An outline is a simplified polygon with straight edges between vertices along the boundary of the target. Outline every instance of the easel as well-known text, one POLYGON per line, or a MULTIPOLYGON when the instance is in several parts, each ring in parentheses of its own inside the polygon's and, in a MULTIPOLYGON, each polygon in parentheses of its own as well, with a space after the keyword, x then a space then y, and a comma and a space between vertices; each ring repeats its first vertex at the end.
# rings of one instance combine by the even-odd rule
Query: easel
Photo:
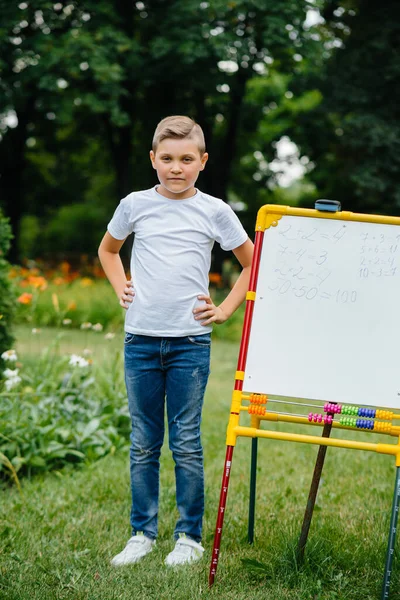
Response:
MULTIPOLYGON (((293 403, 322 410, 326 414, 310 412, 308 416, 283 413, 269 409, 269 405, 284 401, 276 399, 269 399, 266 394, 254 392, 254 386, 250 393, 242 391, 249 385, 250 378, 246 372, 255 302, 263 296, 257 297, 257 287, 263 247, 264 232, 271 227, 276 227, 283 216, 298 216, 316 219, 329 219, 350 222, 400 226, 400 218, 348 213, 336 213, 338 203, 330 201, 321 201, 315 208, 319 210, 297 209, 282 206, 268 205, 261 208, 257 217, 254 255, 245 312, 242 337, 239 353, 226 440, 227 445, 209 578, 209 586, 213 585, 218 563, 234 447, 238 436, 252 437, 248 538, 251 544, 254 540, 254 527, 258 438, 263 438, 312 444, 320 446, 316 462, 297 550, 297 558, 300 562, 303 558, 326 451, 328 446, 376 452, 395 456, 396 476, 385 565, 381 600, 388 600, 400 500, 400 427, 391 422, 400 418, 399 414, 389 410, 338 404, 334 401, 324 403, 323 399, 293 403), (379 443, 330 438, 332 429, 354 430, 355 427, 372 433, 381 433, 397 438, 397 443, 379 443), (259 428, 263 421, 292 423, 323 428, 322 436, 267 430, 259 428), (240 426, 240 412, 247 412, 250 416, 250 426, 240 426)), ((313 287, 303 292, 313 299, 316 294, 313 287)), ((283 295, 290 288, 285 281, 282 285, 283 295)), ((321 238, 328 238, 326 231, 321 231, 321 238)), ((271 396, 279 397, 279 393, 271 392, 271 396)), ((321 291, 320 297, 325 298, 325 292, 321 291)), ((347 302, 347 296, 342 296, 343 302, 347 302)), ((281 394, 295 398, 293 394, 281 394)), ((273 285, 268 289, 275 290, 273 285)), ((301 398, 309 397, 302 394, 301 398)))

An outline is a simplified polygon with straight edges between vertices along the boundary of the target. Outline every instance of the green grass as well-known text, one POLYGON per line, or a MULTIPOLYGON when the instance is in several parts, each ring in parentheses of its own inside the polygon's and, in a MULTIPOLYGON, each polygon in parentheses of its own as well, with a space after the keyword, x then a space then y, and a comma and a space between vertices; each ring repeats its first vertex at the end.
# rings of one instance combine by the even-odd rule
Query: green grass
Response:
MULTIPOLYGON (((0 599, 5 600, 193 600, 204 598, 223 600, 370 600, 380 598, 395 472, 392 458, 372 453, 329 448, 303 566, 297 566, 294 557, 317 450, 315 446, 259 439, 255 542, 251 547, 246 541, 250 459, 250 440, 240 438, 235 449, 219 562, 215 585, 209 591, 207 582, 225 451, 225 436, 239 345, 216 340, 213 345, 212 372, 205 403, 203 425, 206 478, 206 510, 204 528, 205 555, 202 563, 189 568, 170 570, 163 566, 163 559, 173 546, 172 535, 176 516, 172 459, 166 446, 162 458, 159 539, 155 550, 138 565, 117 570, 108 565, 111 557, 121 550, 129 535, 129 477, 127 452, 106 457, 88 467, 22 480, 22 496, 15 487, 0 491, 0 599)), ((395 557, 390 600, 400 599, 400 568, 395 557)), ((29 343, 20 339, 18 347, 24 360, 29 360, 29 343)), ((78 351, 84 332, 76 332, 68 343, 78 351)), ((98 342, 99 361, 105 361, 104 342, 98 342)), ((388 438, 360 434, 371 442, 388 438)), ((101 334, 90 333, 94 340, 101 340, 101 334)))
POLYGON ((123 329, 116 330, 114 339, 108 340, 105 339, 105 332, 98 332, 91 330, 83 330, 71 329, 67 327, 59 328, 55 328, 48 327, 42 328, 36 333, 32 333, 32 328, 22 325, 17 325, 14 329, 16 340, 15 347, 19 357, 23 363, 30 363, 36 360, 38 356, 57 340, 57 344, 54 345, 53 352, 60 356, 68 354, 82 354, 86 348, 90 351, 90 356, 94 361, 94 367, 108 363, 110 359, 110 355, 117 353, 122 353, 123 335, 123 329))

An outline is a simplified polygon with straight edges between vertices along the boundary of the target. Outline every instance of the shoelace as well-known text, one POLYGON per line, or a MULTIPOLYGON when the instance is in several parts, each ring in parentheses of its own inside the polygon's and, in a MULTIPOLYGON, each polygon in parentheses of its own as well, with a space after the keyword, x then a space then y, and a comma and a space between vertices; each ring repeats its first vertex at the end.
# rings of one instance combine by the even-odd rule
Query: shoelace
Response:
POLYGON ((135 544, 143 544, 145 540, 138 537, 139 536, 134 536, 128 541, 128 545, 135 544))
POLYGON ((184 542, 180 541, 178 541, 175 548, 176 551, 182 554, 190 554, 192 549, 193 548, 184 542))

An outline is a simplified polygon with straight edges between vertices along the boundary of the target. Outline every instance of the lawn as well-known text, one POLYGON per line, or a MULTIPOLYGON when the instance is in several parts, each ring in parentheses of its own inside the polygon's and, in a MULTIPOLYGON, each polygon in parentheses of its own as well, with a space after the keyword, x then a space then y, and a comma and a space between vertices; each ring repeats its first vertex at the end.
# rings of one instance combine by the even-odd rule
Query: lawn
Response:
POLYGON ((85 350, 89 350, 90 354, 95 361, 95 365, 101 366, 105 364, 109 361, 111 355, 121 351, 123 340, 123 333, 121 329, 117 331, 111 339, 106 339, 104 332, 97 332, 89 329, 85 330, 70 329, 67 327, 59 328, 55 327, 33 328, 18 324, 15 328, 16 345, 16 349, 21 359, 24 363, 31 362, 37 359, 36 357, 53 344, 52 352, 60 356, 67 354, 82 354, 85 350))
MULTIPOLYGON (((372 453, 329 448, 303 566, 297 566, 294 557, 317 449, 309 445, 259 440, 255 541, 251 547, 246 541, 249 481, 250 440, 239 438, 234 454, 218 571, 213 589, 208 588, 208 575, 225 453, 225 436, 239 344, 217 340, 213 342, 212 372, 205 403, 203 423, 207 496, 204 530, 205 555, 200 565, 172 570, 165 568, 162 561, 173 546, 172 534, 176 516, 172 459, 166 447, 162 455, 160 531, 156 549, 138 565, 117 570, 108 563, 129 538, 129 487, 127 450, 122 450, 89 465, 22 480, 22 494, 14 487, 0 490, 0 598, 6 600, 182 600, 206 598, 224 600, 366 600, 380 598, 395 473, 394 461, 389 457, 372 453)), ((76 353, 87 347, 92 349, 96 368, 107 368, 109 355, 120 352, 121 335, 106 342, 102 333, 74 331, 63 334, 58 352, 76 353)), ((28 328, 20 328, 17 347, 23 362, 27 362, 56 335, 56 330, 44 330, 32 338, 28 328)), ((395 559, 390 600, 400 599, 400 567, 395 559)), ((379 441, 377 436, 359 434, 370 441, 379 441)))

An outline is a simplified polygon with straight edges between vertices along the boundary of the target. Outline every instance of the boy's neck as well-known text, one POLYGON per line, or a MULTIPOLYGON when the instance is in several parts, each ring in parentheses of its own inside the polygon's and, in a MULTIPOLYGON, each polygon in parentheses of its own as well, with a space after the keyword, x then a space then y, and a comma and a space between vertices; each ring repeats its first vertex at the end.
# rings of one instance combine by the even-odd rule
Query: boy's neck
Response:
POLYGON ((174 193, 165 188, 161 184, 156 186, 157 193, 169 199, 176 200, 180 200, 187 199, 191 198, 197 194, 197 190, 194 186, 182 192, 178 193, 174 193))

